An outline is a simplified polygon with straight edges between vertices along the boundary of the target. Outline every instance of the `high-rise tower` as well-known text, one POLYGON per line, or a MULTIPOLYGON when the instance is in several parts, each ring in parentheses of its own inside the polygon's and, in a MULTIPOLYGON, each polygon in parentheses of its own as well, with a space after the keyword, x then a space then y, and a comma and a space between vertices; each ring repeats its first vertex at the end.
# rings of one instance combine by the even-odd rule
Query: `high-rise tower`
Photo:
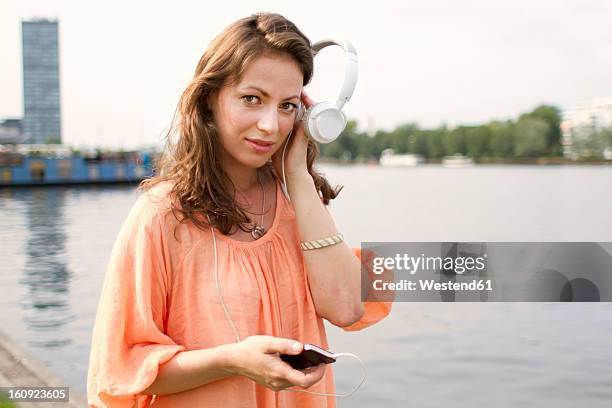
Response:
POLYGON ((61 143, 61 119, 60 100, 58 22, 44 19, 36 19, 22 22, 23 83, 24 109, 23 131, 26 143, 61 143))

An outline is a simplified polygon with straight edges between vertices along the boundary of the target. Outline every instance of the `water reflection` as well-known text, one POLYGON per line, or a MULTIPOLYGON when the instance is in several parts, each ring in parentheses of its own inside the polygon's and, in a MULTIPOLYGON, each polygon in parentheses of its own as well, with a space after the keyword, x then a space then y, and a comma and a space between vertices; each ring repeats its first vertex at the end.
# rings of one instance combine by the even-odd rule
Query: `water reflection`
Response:
POLYGON ((67 323, 73 321, 76 317, 71 308, 69 300, 70 283, 73 275, 67 267, 65 222, 64 215, 65 201, 69 190, 62 188, 44 188, 21 191, 18 195, 23 202, 28 230, 24 251, 26 258, 22 276, 18 282, 27 289, 20 300, 20 305, 24 311, 24 319, 27 329, 32 334, 28 338, 28 345, 41 348, 53 348, 72 344, 72 340, 64 329, 67 323))
MULTIPOLYGON (((368 382, 351 398, 337 401, 339 407, 401 406, 412 405, 423 408, 440 406, 469 407, 486 405, 482 401, 495 401, 494 407, 536 406, 541 407, 606 407, 610 406, 612 369, 610 317, 612 303, 397 303, 391 316, 366 331, 348 333, 327 325, 332 351, 358 354, 368 366, 368 382)), ((339 227, 355 247, 362 241, 435 241, 450 239, 460 242, 567 241, 612 242, 610 170, 603 167, 571 168, 478 167, 467 172, 451 172, 432 166, 414 170, 358 167, 322 166, 332 182, 346 185, 333 209, 339 227), (452 201, 455 205, 449 205, 449 186, 457 185, 452 201), (377 214, 373 222, 361 222, 364 214, 377 214), (475 185, 482 194, 473 194, 475 185)), ((3 329, 78 392, 84 394, 92 326, 108 257, 122 223, 138 195, 131 187, 83 187, 68 189, 0 189, 0 275, 2 323, 3 329)), ((334 366, 338 392, 350 391, 358 380, 361 367, 349 359, 340 361, 334 366)), ((547 263, 541 268, 564 272, 571 283, 574 296, 584 285, 555 264, 547 263)), ((603 292, 601 282, 589 278, 603 292)), ((594 260, 598 253, 585 251, 594 260)), ((580 259, 567 253, 568 259, 580 259)))

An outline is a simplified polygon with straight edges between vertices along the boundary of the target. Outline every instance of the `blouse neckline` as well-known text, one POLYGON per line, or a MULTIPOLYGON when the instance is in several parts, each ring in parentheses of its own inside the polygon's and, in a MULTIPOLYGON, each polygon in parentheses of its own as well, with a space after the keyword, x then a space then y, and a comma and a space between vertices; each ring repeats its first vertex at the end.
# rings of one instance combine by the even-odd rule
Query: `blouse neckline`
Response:
POLYGON ((219 230, 215 228, 215 236, 219 239, 225 241, 234 246, 246 248, 253 248, 262 245, 271 240, 275 233, 278 225, 281 213, 281 207, 283 200, 283 192, 282 192, 279 184, 279 180, 275 179, 275 197, 276 205, 273 223, 267 232, 259 239, 252 241, 240 241, 223 234, 219 230))

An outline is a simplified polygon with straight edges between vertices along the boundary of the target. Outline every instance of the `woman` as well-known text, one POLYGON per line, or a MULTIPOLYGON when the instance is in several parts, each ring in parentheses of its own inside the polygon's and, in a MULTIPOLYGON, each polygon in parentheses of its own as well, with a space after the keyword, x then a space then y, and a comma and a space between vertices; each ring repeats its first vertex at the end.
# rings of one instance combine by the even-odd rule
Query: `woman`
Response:
POLYGON ((307 108, 313 103, 302 91, 314 72, 310 41, 289 21, 277 14, 257 14, 233 23, 214 40, 199 61, 193 80, 180 99, 177 120, 178 139, 167 147, 159 174, 143 184, 144 192, 131 211, 117 239, 107 272, 94 329, 88 379, 88 395, 91 407, 291 407, 334 407, 334 398, 298 392, 277 392, 295 386, 319 393, 334 393, 331 368, 323 365, 297 371, 281 360, 279 354, 298 354, 306 342, 328 348, 322 319, 349 330, 361 329, 388 314, 387 304, 363 304, 360 299, 360 261, 343 241, 320 249, 303 251, 299 243, 339 235, 325 205, 339 193, 312 167, 317 154, 316 145, 305 137, 301 121, 296 119, 300 102, 307 108), (284 141, 293 133, 285 155, 285 172, 291 204, 283 195, 279 179, 284 141))

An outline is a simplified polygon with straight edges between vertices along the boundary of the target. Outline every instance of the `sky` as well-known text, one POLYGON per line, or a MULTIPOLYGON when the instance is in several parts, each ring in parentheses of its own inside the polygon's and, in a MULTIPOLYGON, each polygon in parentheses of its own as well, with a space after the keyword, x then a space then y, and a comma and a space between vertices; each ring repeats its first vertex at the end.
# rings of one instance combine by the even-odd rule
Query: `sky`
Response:
MULTIPOLYGON (((468 125, 513 118, 544 103, 569 109, 579 101, 612 94, 612 2, 607 0, 504 0, 324 1, 294 2, 233 0, 219 3, 187 0, 159 1, 0 0, 0 118, 23 116, 21 44, 21 20, 40 17, 59 19, 60 55, 60 81, 63 143, 78 147, 131 148, 160 143, 171 121, 178 99, 192 77, 196 64, 212 38, 233 21, 258 11, 275 11, 292 20, 313 42, 325 38, 347 38, 355 45, 359 58, 359 79, 352 99, 345 109, 349 118, 356 120, 362 130, 390 129, 412 121, 422 127, 468 125)), ((315 101, 335 100, 343 77, 343 54, 339 48, 323 50, 315 60, 315 77, 307 90, 315 101)))

